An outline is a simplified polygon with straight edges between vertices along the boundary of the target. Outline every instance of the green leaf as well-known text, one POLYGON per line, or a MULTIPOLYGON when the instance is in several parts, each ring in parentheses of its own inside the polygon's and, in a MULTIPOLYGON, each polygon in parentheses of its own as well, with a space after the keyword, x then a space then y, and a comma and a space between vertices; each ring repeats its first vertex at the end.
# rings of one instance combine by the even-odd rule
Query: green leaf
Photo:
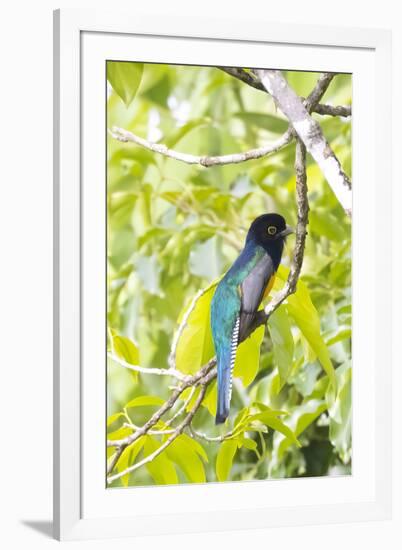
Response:
POLYGON ((111 341, 112 350, 115 355, 121 358, 127 362, 132 365, 138 365, 140 361, 139 351, 137 347, 132 340, 124 336, 117 334, 117 332, 110 328, 109 334, 111 341))
POLYGON ((234 421, 234 426, 236 427, 241 425, 246 421, 250 414, 250 410, 249 407, 245 407, 239 411, 234 421))
MULTIPOLYGON (((157 484, 178 484, 178 479, 177 474, 174 466, 164 450, 161 454, 157 455, 152 461, 146 464, 147 469, 157 484)), ((150 436, 145 436, 144 453, 144 458, 148 456, 158 449, 162 444, 150 436)))
POLYGON ((216 474, 219 481, 225 481, 228 479, 232 466, 233 460, 237 450, 238 445, 236 439, 230 439, 222 442, 219 449, 217 456, 216 463, 216 474))
POLYGON ((108 463, 109 461, 113 455, 117 452, 115 448, 113 447, 108 446, 106 449, 106 455, 108 463))
POLYGON ((203 400, 202 404, 209 412, 212 417, 216 417, 217 401, 217 382, 215 379, 208 387, 206 394, 203 400))
POLYGON ((163 138, 163 143, 169 148, 173 148, 181 139, 194 129, 205 125, 210 124, 210 119, 206 117, 199 118, 193 119, 188 122, 179 128, 172 132, 164 139, 163 138))
POLYGON ((176 365, 179 370, 185 373, 194 373, 204 364, 214 356, 214 348, 210 324, 210 304, 217 282, 215 282, 202 291, 202 295, 197 298, 193 298, 190 304, 182 313, 179 318, 179 325, 184 316, 188 319, 179 339, 176 351, 176 365))
POLYGON ((164 404, 164 400, 158 397, 154 396, 141 396, 131 400, 126 404, 126 408, 131 408, 145 406, 160 406, 164 404))
POLYGON ((352 387, 351 383, 352 375, 352 370, 348 364, 348 368, 339 375, 339 392, 336 401, 329 411, 330 420, 329 433, 330 440, 336 449, 344 464, 348 463, 351 457, 351 438, 352 416, 352 387))
MULTIPOLYGON (((318 361, 311 363, 306 363, 301 366, 299 366, 294 376, 292 376, 291 383, 303 397, 310 396, 313 391, 317 381, 318 376, 322 375, 322 369, 318 361)), ((322 378, 324 378, 328 381, 328 377, 326 376, 322 378)))
MULTIPOLYGON (((313 304, 307 287, 303 281, 299 279, 296 293, 288 297, 287 302, 287 309, 289 314, 294 320, 305 338, 315 353, 322 367, 328 375, 334 391, 336 390, 336 380, 334 368, 331 361, 328 349, 321 335, 320 320, 317 310, 313 304)), ((277 273, 279 278, 283 280, 287 280, 288 269, 281 266, 277 273)))
POLYGON ((269 330, 273 347, 274 360, 278 368, 280 379, 280 389, 287 381, 292 369, 294 352, 294 343, 287 311, 285 307, 279 307, 270 317, 268 323, 269 330))
POLYGON ((281 433, 289 439, 290 443, 295 443, 298 447, 302 446, 296 437, 294 432, 281 420, 272 415, 269 411, 264 412, 252 416, 253 420, 258 420, 267 426, 281 433))
POLYGON ((160 106, 165 107, 167 106, 167 100, 169 96, 170 92, 170 81, 169 77, 165 74, 158 82, 147 90, 143 95, 144 97, 160 106))
MULTIPOLYGON (((117 464, 116 468, 117 472, 121 472, 131 466, 135 463, 136 458, 142 449, 144 445, 144 439, 145 438, 141 437, 131 445, 124 450, 117 464)), ((122 485, 124 486, 128 486, 131 473, 129 473, 120 478, 122 485)))
POLYGON ((257 451, 257 443, 253 439, 245 437, 242 441, 242 446, 246 447, 246 448, 255 452, 257 451))
POLYGON ((123 439, 132 433, 131 429, 127 427, 122 427, 117 430, 114 431, 107 434, 107 438, 111 440, 118 440, 123 439))
MULTIPOLYGON (((297 437, 327 409, 327 405, 325 401, 314 399, 312 399, 300 405, 296 409, 287 420, 288 425, 292 427, 294 435, 297 437)), ((283 437, 284 434, 278 433, 274 435, 274 453, 277 457, 277 460, 281 460, 285 452, 291 444, 290 440, 283 437)))
POLYGON ((124 417, 124 414, 120 412, 117 412, 117 413, 110 415, 107 419, 107 427, 108 427, 113 424, 116 420, 122 417, 124 417))
POLYGON ((140 85, 143 72, 143 64, 134 62, 108 61, 107 64, 107 79, 114 90, 126 105, 127 108, 134 98, 140 85))
POLYGON ((233 377, 240 377, 245 387, 252 383, 259 371, 260 357, 260 348, 264 335, 265 327, 261 326, 250 335, 250 337, 240 344, 237 350, 235 363, 233 373, 233 377))
POLYGON ((323 236, 332 241, 342 241, 345 237, 345 231, 342 225, 336 217, 326 208, 313 208, 309 214, 309 229, 319 237, 323 236))
POLYGON ((182 434, 182 439, 187 442, 188 445, 206 462, 208 462, 208 456, 205 450, 201 444, 199 442, 185 434, 182 434))
POLYGON ((153 191, 151 184, 144 184, 139 194, 133 210, 132 218, 132 222, 135 232, 138 237, 142 237, 146 233, 152 228, 153 228, 151 210, 152 207, 151 202, 153 191))
POLYGON ((282 133, 286 131, 288 127, 288 122, 285 120, 280 118, 273 115, 263 113, 251 112, 240 112, 233 115, 234 116, 241 119, 247 124, 253 125, 264 129, 274 133, 282 133))
POLYGON ((279 386, 279 374, 277 369, 273 369, 271 373, 267 376, 263 377, 254 384, 250 389, 250 397, 253 402, 258 402, 257 407, 260 403, 266 405, 271 404, 275 406, 279 406, 283 404, 278 400, 279 386))
MULTIPOLYGON (((169 446, 166 451, 168 457, 179 466, 186 476, 189 481, 195 483, 202 483, 206 481, 205 469, 202 461, 199 456, 199 449, 193 445, 193 440, 184 434, 182 434, 173 441, 169 446)), ((206 456, 205 451, 203 451, 203 455, 206 456)))
POLYGON ((111 194, 109 202, 110 215, 112 216, 113 227, 123 227, 128 223, 131 218, 133 208, 137 199, 137 194, 129 192, 118 191, 111 194))
POLYGON ((329 347, 341 341, 350 339, 352 334, 352 330, 349 328, 345 328, 347 329, 342 329, 338 331, 335 335, 327 339, 326 344, 329 347))
POLYGON ((348 305, 343 306, 338 309, 337 311, 338 315, 350 315, 352 312, 352 307, 349 303, 348 305))
MULTIPOLYGON (((234 438, 241 435, 248 431, 260 431, 261 425, 254 422, 255 417, 255 413, 251 414, 249 407, 245 407, 239 411, 235 419, 233 432, 234 438)), ((261 403, 255 402, 254 401, 253 406, 257 407, 268 415, 275 417, 282 414, 288 414, 283 411, 275 411, 261 403)), ((263 431, 267 432, 266 428, 264 427, 263 431)))
POLYGON ((263 412, 267 415, 270 415, 275 417, 280 416, 285 416, 290 414, 286 411, 273 409, 261 402, 256 401, 252 404, 257 407, 263 412))

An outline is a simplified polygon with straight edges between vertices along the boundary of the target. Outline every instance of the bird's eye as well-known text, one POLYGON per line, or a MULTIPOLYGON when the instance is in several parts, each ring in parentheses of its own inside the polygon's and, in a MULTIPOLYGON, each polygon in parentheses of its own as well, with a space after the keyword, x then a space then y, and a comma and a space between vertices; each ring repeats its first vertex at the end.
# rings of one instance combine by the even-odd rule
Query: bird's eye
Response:
POLYGON ((277 228, 274 226, 269 226, 267 230, 269 235, 275 235, 277 231, 277 228))

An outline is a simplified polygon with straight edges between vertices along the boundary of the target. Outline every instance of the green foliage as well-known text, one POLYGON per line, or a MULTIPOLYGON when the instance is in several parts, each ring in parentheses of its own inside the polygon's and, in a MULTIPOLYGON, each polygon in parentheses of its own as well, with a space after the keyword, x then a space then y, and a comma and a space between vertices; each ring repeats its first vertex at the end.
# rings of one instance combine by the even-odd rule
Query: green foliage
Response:
POLYGON ((120 335, 116 333, 113 329, 109 329, 109 335, 111 343, 111 348, 116 356, 121 358, 133 365, 137 365, 140 363, 140 359, 138 347, 128 338, 120 335))
POLYGON ((210 304, 216 285, 215 283, 206 288, 202 295, 196 301, 193 308, 191 304, 178 319, 180 324, 185 316, 187 317, 185 327, 178 342, 176 353, 176 365, 178 369, 185 373, 194 373, 198 371, 200 367, 210 360, 214 355, 214 350, 209 319, 210 304), (188 308, 191 313, 188 315, 188 308))
POLYGON ((133 99, 140 84, 143 71, 143 64, 139 63, 119 62, 107 61, 107 78, 114 90, 124 102, 126 106, 129 106, 133 99))
MULTIPOLYGON (((268 331, 261 327, 239 346, 234 371, 234 383, 230 419, 224 427, 215 426, 216 382, 212 382, 192 425, 197 433, 206 434, 210 441, 186 431, 150 462, 114 482, 112 486, 140 485, 276 478, 351 473, 351 225, 315 163, 308 157, 307 170, 310 205, 310 221, 302 273, 296 292, 269 318, 268 331)), ((108 219, 107 252, 108 350, 119 359, 141 367, 167 368, 172 342, 181 322, 186 322, 176 346, 176 366, 182 373, 193 374, 214 355, 209 318, 210 302, 219 278, 239 254, 250 222, 263 212, 278 211, 292 224, 296 223, 294 160, 294 144, 269 157, 241 164, 206 168, 184 164, 108 137, 107 209, 108 219)), ((107 109, 108 127, 120 126, 150 140, 193 154, 227 154, 257 147, 277 138, 288 126, 268 95, 249 87, 212 67, 189 67, 109 62, 107 75, 111 86, 107 109)), ((170 395, 171 378, 133 372, 108 359, 108 439, 118 440, 132 433, 130 425, 141 426, 170 395)), ((170 436, 158 434, 168 428, 166 415, 152 429, 157 433, 143 436, 125 450, 116 467, 117 473, 153 454, 170 436)), ((315 116, 347 172, 351 167, 350 122, 335 118, 315 116)), ((337 75, 323 98, 323 103, 346 104, 351 102, 351 76, 337 75)), ((286 76, 299 95, 307 96, 319 75, 312 73, 287 72, 286 76)), ((290 236, 272 293, 281 289, 287 277, 294 240, 290 236)), ((185 390, 170 417, 190 398, 190 390, 185 390)), ((197 390, 185 410, 190 410, 198 396, 197 390)), ((115 451, 109 446, 107 453, 109 460, 115 451)))
POLYGON ((237 440, 233 439, 229 439, 222 442, 219 448, 216 463, 216 476, 219 481, 225 481, 228 479, 230 471, 232 467, 233 460, 237 450, 238 445, 237 440))
POLYGON ((288 124, 286 120, 282 118, 275 116, 263 113, 247 112, 242 112, 232 115, 239 118, 245 122, 246 124, 267 130, 270 132, 280 134, 286 131, 288 124))
POLYGON ((287 309, 289 314, 293 319, 321 364, 328 375, 334 390, 336 389, 336 381, 335 374, 328 349, 321 335, 320 322, 319 314, 313 304, 308 289, 301 279, 298 283, 297 292, 288 298, 287 303, 287 309))
POLYGON ((158 397, 152 396, 141 396, 131 400, 126 404, 126 408, 131 408, 143 406, 161 406, 164 402, 164 400, 158 397))
POLYGON ((182 434, 167 448, 166 453, 169 459, 175 463, 182 471, 189 482, 201 483, 206 481, 206 475, 203 461, 208 462, 208 457, 202 446, 185 434, 182 434))
MULTIPOLYGON (((131 445, 124 450, 118 463, 117 470, 119 473, 125 470, 135 462, 137 457, 140 453, 144 447, 146 439, 145 437, 140 438, 131 445)), ((127 474, 121 477, 121 482, 123 486, 128 486, 130 481, 130 474, 127 474)))
MULTIPOLYGON (((151 461, 146 464, 146 468, 156 484, 174 484, 178 483, 178 476, 174 464, 164 452, 158 455, 151 461)), ((154 438, 150 436, 145 436, 144 453, 144 458, 146 458, 157 450, 162 444, 154 438)))
POLYGON ((294 348, 294 343, 289 316, 285 307, 281 307, 274 312, 271 316, 268 323, 270 336, 272 344, 274 360, 277 366, 281 388, 286 382, 291 372, 293 366, 294 348))
POLYGON ((351 383, 352 373, 350 363, 340 366, 337 372, 340 388, 338 398, 334 403, 333 407, 329 411, 330 418, 329 433, 330 440, 336 449, 343 462, 347 464, 350 460, 351 454, 351 433, 352 411, 352 390, 351 383))
POLYGON ((233 372, 233 376, 241 379, 244 387, 249 386, 254 380, 258 373, 260 362, 260 352, 264 334, 264 327, 262 326, 253 332, 249 338, 240 344, 238 348, 233 372))

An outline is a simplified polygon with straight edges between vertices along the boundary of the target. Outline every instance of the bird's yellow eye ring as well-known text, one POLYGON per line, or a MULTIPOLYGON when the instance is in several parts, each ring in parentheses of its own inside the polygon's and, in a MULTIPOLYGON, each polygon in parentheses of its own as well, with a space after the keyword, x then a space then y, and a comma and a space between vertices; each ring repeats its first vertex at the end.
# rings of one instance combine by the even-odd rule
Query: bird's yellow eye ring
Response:
POLYGON ((274 226, 269 226, 267 230, 269 235, 271 235, 271 236, 276 234, 277 230, 278 229, 274 226))

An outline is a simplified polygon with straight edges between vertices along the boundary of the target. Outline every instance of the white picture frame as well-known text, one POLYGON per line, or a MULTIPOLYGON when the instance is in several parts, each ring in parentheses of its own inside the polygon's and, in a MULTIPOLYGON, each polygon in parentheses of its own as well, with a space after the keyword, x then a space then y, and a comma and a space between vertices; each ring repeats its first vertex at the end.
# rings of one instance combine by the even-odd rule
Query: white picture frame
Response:
POLYGON ((219 530, 387 519, 391 512, 391 422, 391 288, 386 273, 390 273, 391 251, 386 230, 390 225, 391 199, 390 146, 383 137, 391 135, 390 81, 391 37, 388 31, 274 24, 263 18, 251 22, 238 19, 149 17, 96 11, 59 10, 54 13, 54 238, 55 242, 54 379, 54 536, 60 540, 219 530), (353 156, 354 366, 353 411, 354 468, 349 478, 294 480, 106 490, 104 483, 104 459, 98 454, 104 443, 104 410, 105 380, 101 366, 104 354, 104 253, 104 188, 97 185, 104 180, 104 88, 97 91, 104 75, 100 73, 106 59, 134 60, 202 64, 218 64, 250 66, 250 54, 262 60, 268 50, 273 67, 323 71, 353 71, 357 76, 354 82, 353 156), (367 277, 374 243, 382 243, 382 265, 367 277), (378 218, 375 234, 370 220, 374 210, 378 218), (130 53, 135 41, 138 58, 130 53), (381 158, 381 174, 375 158, 381 158), (287 66, 292 54, 292 67, 287 66))

